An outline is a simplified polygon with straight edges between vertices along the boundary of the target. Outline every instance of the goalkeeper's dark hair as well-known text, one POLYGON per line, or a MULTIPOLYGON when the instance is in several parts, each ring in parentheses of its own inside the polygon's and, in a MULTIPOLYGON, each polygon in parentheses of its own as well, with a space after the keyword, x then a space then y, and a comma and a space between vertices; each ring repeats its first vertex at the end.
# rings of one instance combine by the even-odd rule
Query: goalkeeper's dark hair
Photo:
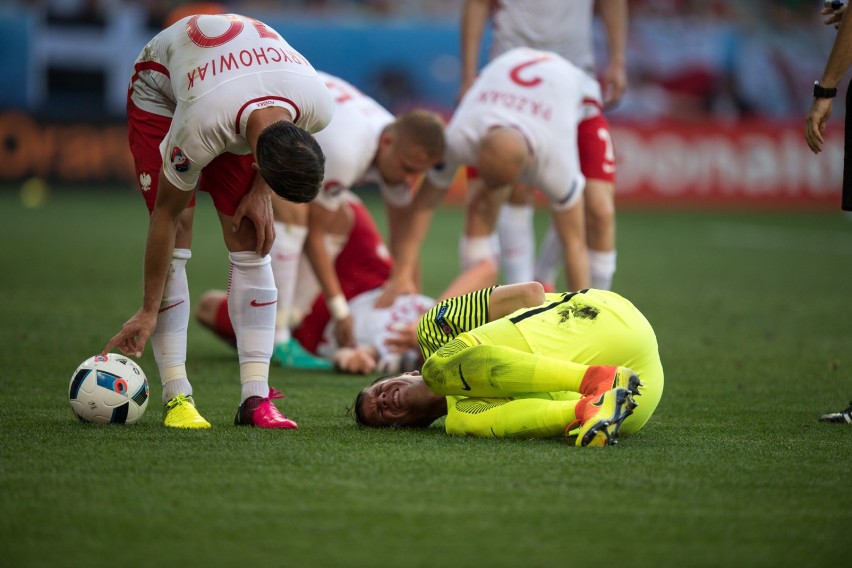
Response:
POLYGON ((263 130, 258 138, 256 149, 256 160, 259 173, 270 187, 279 197, 295 203, 306 203, 311 201, 317 196, 324 174, 325 156, 316 140, 308 132, 292 123, 285 121, 279 121, 269 125, 263 130))

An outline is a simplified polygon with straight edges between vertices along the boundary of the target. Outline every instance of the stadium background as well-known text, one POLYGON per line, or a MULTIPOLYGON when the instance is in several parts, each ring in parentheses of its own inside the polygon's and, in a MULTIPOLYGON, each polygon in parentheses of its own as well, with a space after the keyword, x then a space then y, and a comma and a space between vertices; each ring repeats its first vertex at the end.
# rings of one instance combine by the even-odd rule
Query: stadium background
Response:
MULTIPOLYGON (((802 120, 809 104, 812 81, 819 77, 835 31, 821 23, 817 0, 701 1, 679 0, 632 0, 628 53, 629 88, 623 102, 609 114, 619 161, 618 198, 620 203, 759 205, 829 208, 837 202, 842 171, 842 139, 837 124, 843 113, 843 91, 837 99, 826 152, 814 158, 802 139, 802 120)), ((129 153, 126 148, 123 119, 128 73, 140 49, 181 2, 174 0, 67 0, 35 1, 11 0, 0 12, 0 64, 4 71, 4 87, 0 92, 0 182, 20 182, 34 176, 56 182, 89 183, 130 182, 129 153)), ((357 0, 286 1, 225 1, 229 10, 252 15, 273 25, 318 68, 346 79, 394 112, 422 105, 450 115, 458 86, 458 0, 423 1, 357 0)), ((596 33, 599 65, 605 62, 603 33, 596 33)))

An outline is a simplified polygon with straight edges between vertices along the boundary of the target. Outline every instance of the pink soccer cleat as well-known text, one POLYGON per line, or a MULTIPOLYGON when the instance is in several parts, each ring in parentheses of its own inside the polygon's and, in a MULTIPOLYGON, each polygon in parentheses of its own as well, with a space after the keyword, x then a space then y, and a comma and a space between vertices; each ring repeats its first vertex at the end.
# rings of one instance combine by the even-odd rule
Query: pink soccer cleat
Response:
POLYGON ((250 397, 240 405, 234 420, 234 425, 247 425, 260 428, 281 429, 298 429, 297 423, 283 415, 271 401, 285 397, 280 391, 270 388, 268 397, 264 398, 258 396, 250 397))

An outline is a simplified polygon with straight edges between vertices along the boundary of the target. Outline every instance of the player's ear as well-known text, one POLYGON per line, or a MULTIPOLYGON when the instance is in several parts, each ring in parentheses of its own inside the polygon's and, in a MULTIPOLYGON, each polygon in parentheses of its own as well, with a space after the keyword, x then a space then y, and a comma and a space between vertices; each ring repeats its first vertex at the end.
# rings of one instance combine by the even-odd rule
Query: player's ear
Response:
POLYGON ((388 148, 392 146, 396 139, 396 133, 391 129, 386 129, 381 133, 379 143, 380 147, 384 148, 388 148))

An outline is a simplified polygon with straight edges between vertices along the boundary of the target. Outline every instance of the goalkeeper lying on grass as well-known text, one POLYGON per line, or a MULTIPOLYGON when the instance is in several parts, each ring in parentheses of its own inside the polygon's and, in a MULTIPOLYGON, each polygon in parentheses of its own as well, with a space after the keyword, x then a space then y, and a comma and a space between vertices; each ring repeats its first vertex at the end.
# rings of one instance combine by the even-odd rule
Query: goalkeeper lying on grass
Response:
POLYGON ((571 293, 545 294, 540 284, 534 282, 489 288, 440 302, 419 321, 418 338, 425 361, 421 374, 415 372, 381 378, 358 393, 353 409, 358 423, 374 427, 406 426, 425 427, 446 414, 445 428, 448 434, 497 437, 542 438, 560 435, 575 437, 577 446, 598 446, 616 443, 619 434, 635 434, 648 420, 660 401, 664 380, 656 338, 648 321, 629 301, 615 293, 592 289, 571 293))

